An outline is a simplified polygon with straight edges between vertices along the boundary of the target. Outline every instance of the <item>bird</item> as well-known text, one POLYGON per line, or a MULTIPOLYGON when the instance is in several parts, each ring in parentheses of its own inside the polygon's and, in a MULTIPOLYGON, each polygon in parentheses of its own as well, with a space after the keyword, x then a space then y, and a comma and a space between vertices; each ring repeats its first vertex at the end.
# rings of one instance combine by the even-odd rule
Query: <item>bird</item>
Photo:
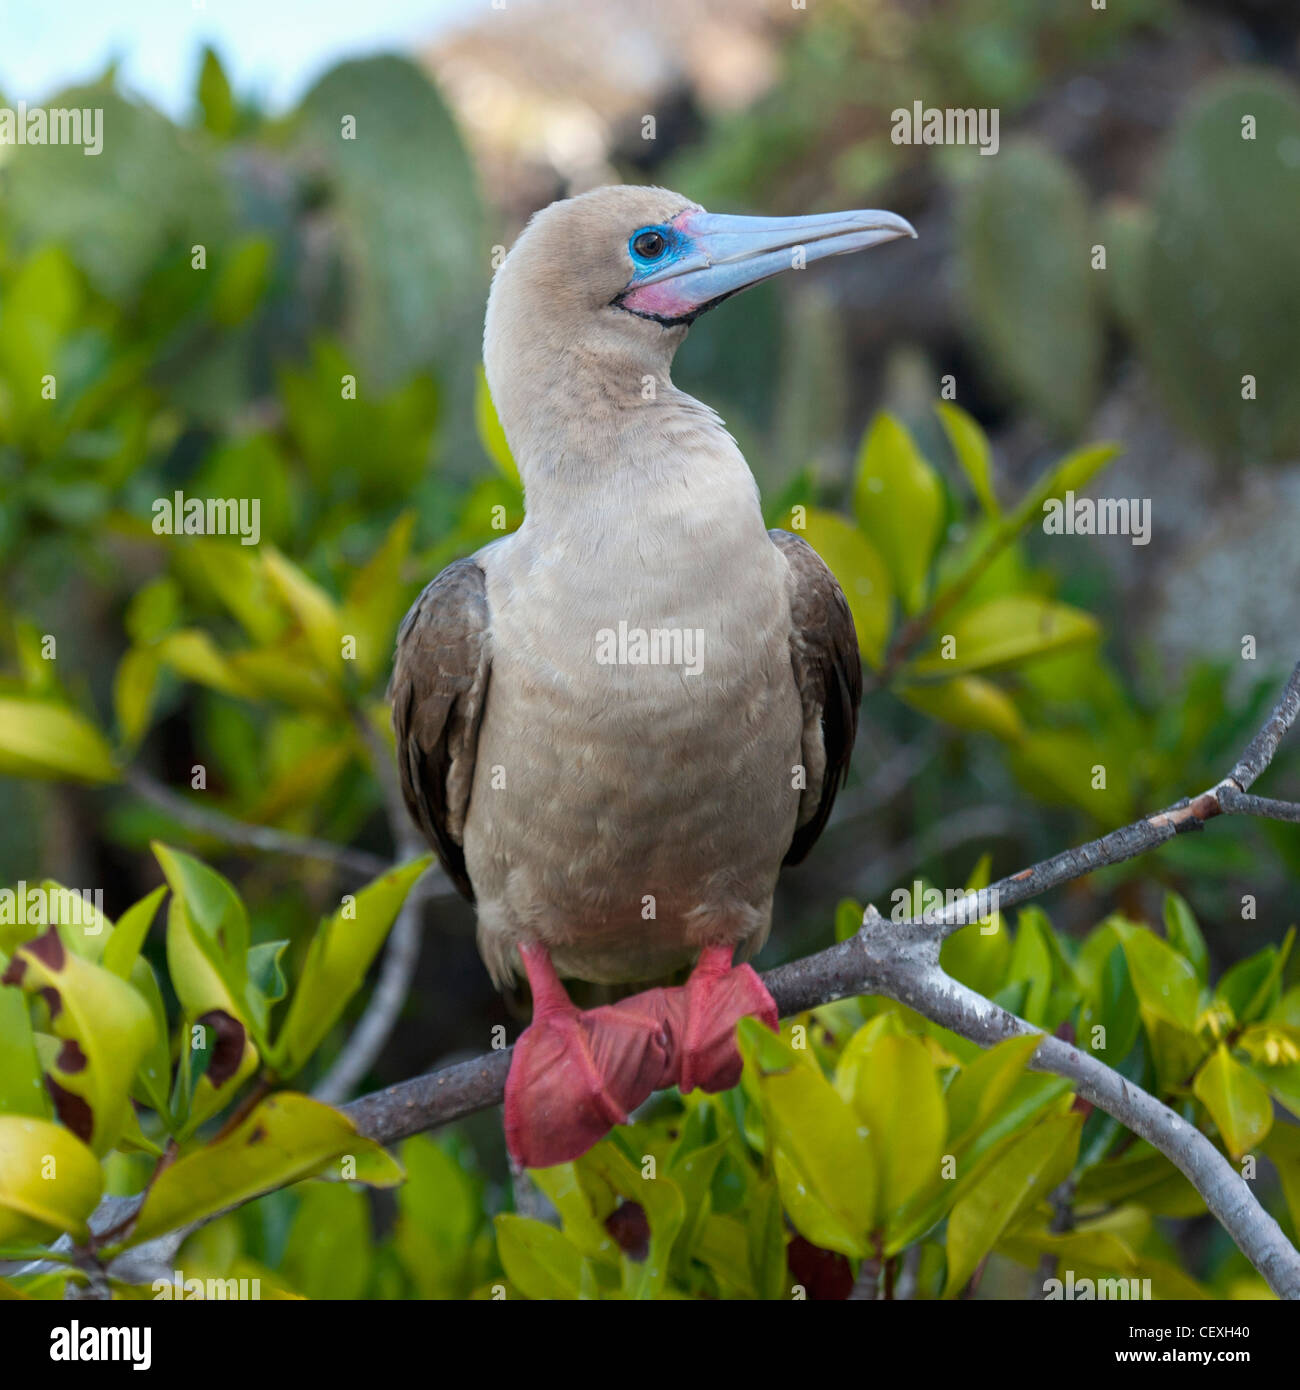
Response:
POLYGON ((820 260, 917 234, 903 217, 874 209, 777 218, 715 214, 664 188, 610 185, 555 202, 534 214, 495 273, 488 296, 482 349, 487 385, 525 489, 522 525, 441 571, 416 599, 399 628, 390 689, 398 771, 405 804, 454 885, 476 908, 478 950, 498 989, 527 976, 533 1017, 515 1044, 503 1098, 505 1139, 515 1165, 538 1169, 578 1158, 661 1087, 723 1091, 740 1080, 736 1024, 749 1015, 776 1029, 777 1006, 748 961, 768 937, 779 868, 803 860, 822 831, 850 761, 863 687, 854 622, 833 572, 800 536, 765 526, 755 477, 717 413, 672 384, 672 359, 696 318, 752 284, 820 260), (685 985, 651 988, 585 1012, 571 1002, 562 978, 636 986, 690 967, 685 985))

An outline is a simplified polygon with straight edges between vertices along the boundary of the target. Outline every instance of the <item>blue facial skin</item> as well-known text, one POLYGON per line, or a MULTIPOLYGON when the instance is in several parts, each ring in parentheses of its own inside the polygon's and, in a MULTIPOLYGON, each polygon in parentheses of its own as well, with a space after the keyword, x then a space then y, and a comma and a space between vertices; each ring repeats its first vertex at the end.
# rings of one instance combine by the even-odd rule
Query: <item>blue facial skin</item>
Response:
POLYGON ((638 273, 657 271, 683 258, 691 249, 690 240, 669 224, 655 224, 638 228, 629 239, 628 249, 631 260, 638 273), (634 249, 636 240, 647 232, 655 232, 664 239, 664 247, 657 257, 649 258, 641 255, 634 249))

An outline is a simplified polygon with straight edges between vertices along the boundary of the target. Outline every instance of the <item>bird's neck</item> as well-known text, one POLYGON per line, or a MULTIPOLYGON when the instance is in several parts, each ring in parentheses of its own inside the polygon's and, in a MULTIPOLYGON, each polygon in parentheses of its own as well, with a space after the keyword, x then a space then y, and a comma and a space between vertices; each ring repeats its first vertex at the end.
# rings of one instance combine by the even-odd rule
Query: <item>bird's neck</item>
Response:
POLYGON ((637 375, 634 388, 586 374, 571 374, 566 381, 553 381, 507 429, 524 482, 527 517, 534 526, 568 530, 622 514, 633 527, 666 521, 688 508, 726 514, 734 521, 762 528, 757 486, 744 459, 719 417, 708 407, 673 386, 666 373, 637 375))

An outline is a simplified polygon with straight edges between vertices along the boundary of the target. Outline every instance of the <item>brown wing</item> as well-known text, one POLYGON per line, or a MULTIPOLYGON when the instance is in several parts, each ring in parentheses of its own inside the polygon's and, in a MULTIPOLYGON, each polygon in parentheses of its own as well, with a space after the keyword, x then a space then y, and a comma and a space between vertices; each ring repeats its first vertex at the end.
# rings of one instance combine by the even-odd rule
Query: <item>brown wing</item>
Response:
POLYGON ((808 779, 793 840, 783 863, 801 863, 822 832, 839 788, 847 774, 857 728, 858 712, 862 696, 862 671, 854 623, 840 586, 825 563, 805 541, 787 532, 773 529, 769 534, 788 562, 792 624, 791 655, 795 678, 802 699, 805 721, 803 757, 808 779))
POLYGON ((451 880, 468 900, 475 901, 463 853, 463 830, 472 787, 478 736, 490 677, 489 612, 483 571, 473 559, 455 561, 425 588, 404 619, 398 633, 393 674, 389 689, 401 786, 409 812, 430 843, 451 880))

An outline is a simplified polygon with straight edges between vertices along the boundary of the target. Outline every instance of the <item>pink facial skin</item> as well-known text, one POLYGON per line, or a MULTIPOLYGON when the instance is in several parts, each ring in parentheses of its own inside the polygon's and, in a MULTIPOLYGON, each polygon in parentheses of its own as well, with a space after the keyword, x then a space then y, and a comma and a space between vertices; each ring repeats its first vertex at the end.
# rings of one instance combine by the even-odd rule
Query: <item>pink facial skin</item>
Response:
POLYGON ((640 287, 624 294, 621 299, 622 306, 634 312, 670 319, 674 319, 693 312, 698 306, 678 280, 667 280, 640 287))

